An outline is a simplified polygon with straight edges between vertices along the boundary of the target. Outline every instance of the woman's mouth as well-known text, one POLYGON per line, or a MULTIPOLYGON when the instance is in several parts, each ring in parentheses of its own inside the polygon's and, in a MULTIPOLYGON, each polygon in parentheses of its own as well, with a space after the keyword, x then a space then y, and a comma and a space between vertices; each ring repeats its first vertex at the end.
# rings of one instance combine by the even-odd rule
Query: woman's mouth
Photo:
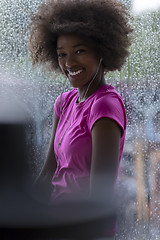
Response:
POLYGON ((76 76, 83 72, 82 68, 81 70, 76 71, 72 72, 74 71, 68 71, 68 72, 71 77, 76 76))

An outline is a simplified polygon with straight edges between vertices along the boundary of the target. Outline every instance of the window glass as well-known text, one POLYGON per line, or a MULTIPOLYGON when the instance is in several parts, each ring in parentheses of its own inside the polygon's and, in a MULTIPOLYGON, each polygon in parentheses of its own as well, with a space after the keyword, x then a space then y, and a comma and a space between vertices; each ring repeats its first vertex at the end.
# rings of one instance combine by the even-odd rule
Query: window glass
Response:
MULTIPOLYGON (((107 83, 113 84, 123 97, 126 109, 128 122, 125 146, 118 179, 117 187, 123 207, 119 214, 120 218, 119 231, 118 229, 119 239, 142 239, 138 236, 142 236, 146 239, 158 239, 160 232, 159 224, 160 218, 160 184, 160 94, 160 4, 155 5, 160 1, 144 1, 132 0, 123 0, 129 9, 133 17, 131 23, 134 29, 134 34, 133 43, 130 49, 130 54, 123 69, 119 72, 110 73, 105 76, 107 83), (147 8, 147 2, 152 2, 152 6, 149 4, 147 8)), ((27 139, 31 146, 30 157, 30 163, 33 179, 37 176, 43 164, 46 154, 49 142, 52 124, 53 106, 55 100, 60 93, 71 88, 62 75, 52 72, 46 72, 42 67, 33 68, 30 59, 27 47, 28 34, 26 28, 29 23, 29 19, 30 13, 36 9, 41 0, 4 0, 0 2, 0 73, 0 79, 1 85, 0 92, 6 92, 11 96, 18 99, 25 107, 32 118, 32 124, 27 128, 28 134, 27 139)))

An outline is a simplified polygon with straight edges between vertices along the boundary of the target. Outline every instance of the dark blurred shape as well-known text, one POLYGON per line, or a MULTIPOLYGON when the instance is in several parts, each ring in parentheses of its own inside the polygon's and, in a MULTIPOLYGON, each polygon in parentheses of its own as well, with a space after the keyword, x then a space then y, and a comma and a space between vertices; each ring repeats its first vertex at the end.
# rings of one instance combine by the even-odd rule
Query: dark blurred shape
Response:
POLYGON ((28 125, 32 123, 32 119, 28 113, 25 106, 13 96, 10 94, 4 94, 0 96, 0 170, 0 239, 6 239, 4 240, 15 239, 32 240, 65 238, 74 239, 93 239, 97 237, 104 237, 114 232, 116 213, 115 206, 110 198, 108 202, 98 199, 88 199, 83 196, 60 201, 51 206, 40 199, 36 198, 32 191, 31 182, 31 175, 29 167, 28 156, 27 134, 26 130, 28 125))
POLYGON ((27 156, 26 129, 27 125, 31 122, 31 118, 28 112, 23 104, 15 97, 13 93, 9 92, 5 92, 0 94, 0 227, 7 226, 11 227, 13 222, 17 223, 18 216, 23 208, 24 202, 27 202, 27 198, 29 198, 31 190, 31 178, 27 156))
POLYGON ((21 123, 0 123, 0 157, 1 161, 0 172, 0 192, 6 193, 8 190, 12 191, 12 194, 21 191, 23 192, 26 181, 28 177, 28 168, 26 158, 27 160, 27 154, 24 141, 25 139, 25 124, 20 122, 21 123))
POLYGON ((27 160, 26 137, 26 133, 25 129, 27 125, 31 119, 28 113, 23 106, 15 97, 10 94, 9 95, 5 94, 1 94, 0 97, 0 160, 1 158, 0 165, 0 199, 1 199, 9 194, 12 196, 17 194, 18 192, 22 192, 26 191, 27 185, 29 182, 30 177, 29 174, 29 167, 27 164, 27 160))

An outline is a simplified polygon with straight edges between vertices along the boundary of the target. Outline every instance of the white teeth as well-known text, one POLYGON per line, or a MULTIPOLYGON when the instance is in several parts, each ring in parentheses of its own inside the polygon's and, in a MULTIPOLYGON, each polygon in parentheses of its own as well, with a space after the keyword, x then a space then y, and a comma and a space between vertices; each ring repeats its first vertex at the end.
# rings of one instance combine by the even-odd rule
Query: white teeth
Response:
POLYGON ((84 70, 79 70, 76 72, 70 72, 69 70, 69 74, 72 76, 74 76, 79 74, 84 70))

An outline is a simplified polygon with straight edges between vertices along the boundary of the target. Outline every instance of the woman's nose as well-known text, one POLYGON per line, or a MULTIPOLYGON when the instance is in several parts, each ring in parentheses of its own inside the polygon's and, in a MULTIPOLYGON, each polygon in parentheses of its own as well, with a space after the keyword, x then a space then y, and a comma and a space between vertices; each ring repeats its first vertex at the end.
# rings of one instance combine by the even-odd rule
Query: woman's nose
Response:
POLYGON ((76 62, 74 57, 72 56, 68 56, 66 59, 65 66, 69 68, 70 68, 76 65, 76 62))

